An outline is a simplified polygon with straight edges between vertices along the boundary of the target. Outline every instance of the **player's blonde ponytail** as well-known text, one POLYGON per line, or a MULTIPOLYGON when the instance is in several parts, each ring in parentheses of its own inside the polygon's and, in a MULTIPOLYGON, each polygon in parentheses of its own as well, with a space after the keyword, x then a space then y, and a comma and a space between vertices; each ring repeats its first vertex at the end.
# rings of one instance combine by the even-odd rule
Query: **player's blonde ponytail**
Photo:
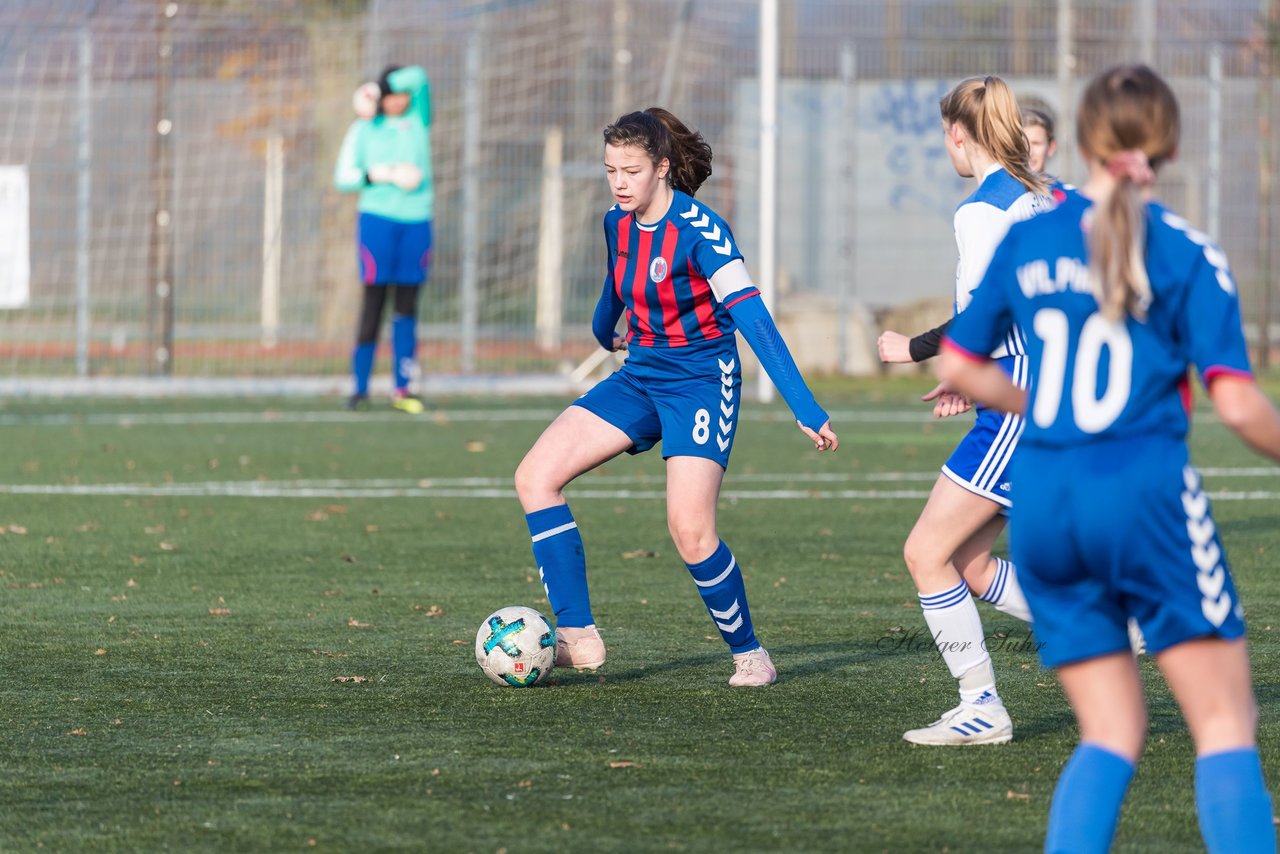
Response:
POLYGON ((1077 136, 1082 153, 1101 162, 1115 179, 1114 189, 1096 204, 1088 230, 1091 283, 1102 314, 1115 321, 1127 314, 1144 321, 1152 296, 1145 262, 1146 214, 1143 190, 1154 181, 1156 170, 1175 153, 1180 131, 1179 106, 1169 86, 1153 71, 1145 65, 1120 65, 1101 73, 1085 90, 1078 113, 1077 136))
POLYGON ((1022 117, 1017 101, 1008 85, 999 76, 972 77, 960 82, 940 100, 940 109, 943 120, 948 126, 959 122, 971 139, 1032 193, 1043 194, 1049 191, 1044 178, 1031 170, 1029 162, 1029 147, 1023 130, 1022 117))

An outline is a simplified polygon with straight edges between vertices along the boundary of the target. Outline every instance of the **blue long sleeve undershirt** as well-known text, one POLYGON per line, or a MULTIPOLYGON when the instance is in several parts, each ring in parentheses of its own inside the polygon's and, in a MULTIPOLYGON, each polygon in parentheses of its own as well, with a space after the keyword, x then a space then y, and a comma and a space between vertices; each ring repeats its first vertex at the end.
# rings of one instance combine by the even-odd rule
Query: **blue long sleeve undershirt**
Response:
MULTIPOLYGON (((778 330, 757 289, 751 287, 729 295, 723 300, 736 325, 799 422, 815 432, 828 422, 829 416, 816 402, 778 330)), ((613 350, 616 325, 625 307, 614 290, 611 277, 607 277, 592 319, 592 334, 604 349, 613 350)))
POLYGON ((724 302, 738 329, 751 347, 770 378, 800 423, 816 432, 829 421, 829 416, 817 403, 803 378, 758 291, 755 287, 726 296, 724 302))

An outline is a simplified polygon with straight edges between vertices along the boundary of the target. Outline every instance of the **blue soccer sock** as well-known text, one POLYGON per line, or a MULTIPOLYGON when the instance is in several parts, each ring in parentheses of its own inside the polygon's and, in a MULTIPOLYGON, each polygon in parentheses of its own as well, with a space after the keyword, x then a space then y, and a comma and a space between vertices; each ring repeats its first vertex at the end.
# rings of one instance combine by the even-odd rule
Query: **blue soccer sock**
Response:
POLYGON ((1045 844, 1045 854, 1104 854, 1109 850, 1118 822, 1120 810, 1135 769, 1134 763, 1118 754, 1093 744, 1082 743, 1077 748, 1059 776, 1051 804, 1045 844))
POLYGON ((1276 838, 1273 822, 1271 801, 1264 782, 1258 751, 1253 747, 1200 756, 1196 763, 1196 802, 1202 836, 1210 854, 1224 854, 1228 852, 1255 852, 1259 854, 1270 854, 1276 851, 1276 838))
POLYGON ((1018 581, 1016 569, 1010 561, 996 557, 997 568, 992 581, 985 592, 981 594, 978 598, 991 604, 999 610, 1025 622, 1031 622, 1031 613, 1024 594, 1018 581))
POLYGON ((690 572, 707 609, 725 641, 735 654, 747 652, 759 648, 761 643, 756 639, 748 607, 743 577, 734 557, 725 543, 720 541, 716 551, 704 561, 696 564, 686 564, 690 572))
POLYGON ((532 540, 532 549, 543 585, 556 618, 557 626, 581 628, 594 624, 587 587, 584 546, 574 518, 567 504, 550 507, 527 514, 526 519, 532 540))
POLYGON ((416 367, 415 363, 417 346, 416 319, 413 315, 395 315, 392 321, 393 375, 395 389, 400 390, 407 389, 416 367))
POLYGON ((376 342, 360 343, 355 346, 352 356, 352 371, 355 387, 355 393, 362 396, 368 394, 370 378, 375 358, 376 348, 376 342))

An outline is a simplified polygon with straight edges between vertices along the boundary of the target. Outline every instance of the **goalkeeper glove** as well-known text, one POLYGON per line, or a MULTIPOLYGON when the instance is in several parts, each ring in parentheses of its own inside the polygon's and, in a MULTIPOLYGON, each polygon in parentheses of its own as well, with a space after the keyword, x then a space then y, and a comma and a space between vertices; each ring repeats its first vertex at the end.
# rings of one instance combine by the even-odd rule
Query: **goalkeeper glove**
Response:
POLYGON ((355 90, 352 99, 353 108, 357 116, 362 119, 372 119, 377 113, 381 97, 381 90, 377 83, 364 83, 355 90))

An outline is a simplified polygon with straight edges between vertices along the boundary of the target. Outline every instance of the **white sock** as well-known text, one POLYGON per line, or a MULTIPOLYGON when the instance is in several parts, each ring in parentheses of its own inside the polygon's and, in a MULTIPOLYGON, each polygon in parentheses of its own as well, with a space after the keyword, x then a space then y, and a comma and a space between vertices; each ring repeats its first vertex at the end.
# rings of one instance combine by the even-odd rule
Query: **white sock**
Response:
POLYGON ((987 590, 978 598, 991 604, 999 610, 1025 622, 1031 623, 1030 610, 1018 580, 1016 568, 1012 562, 996 557, 997 570, 987 590))
POLYGON ((938 650, 954 678, 958 679, 962 702, 973 703, 981 699, 985 702, 998 702, 991 659, 985 647, 985 638, 978 610, 963 580, 954 587, 939 593, 919 596, 925 619, 938 650))

